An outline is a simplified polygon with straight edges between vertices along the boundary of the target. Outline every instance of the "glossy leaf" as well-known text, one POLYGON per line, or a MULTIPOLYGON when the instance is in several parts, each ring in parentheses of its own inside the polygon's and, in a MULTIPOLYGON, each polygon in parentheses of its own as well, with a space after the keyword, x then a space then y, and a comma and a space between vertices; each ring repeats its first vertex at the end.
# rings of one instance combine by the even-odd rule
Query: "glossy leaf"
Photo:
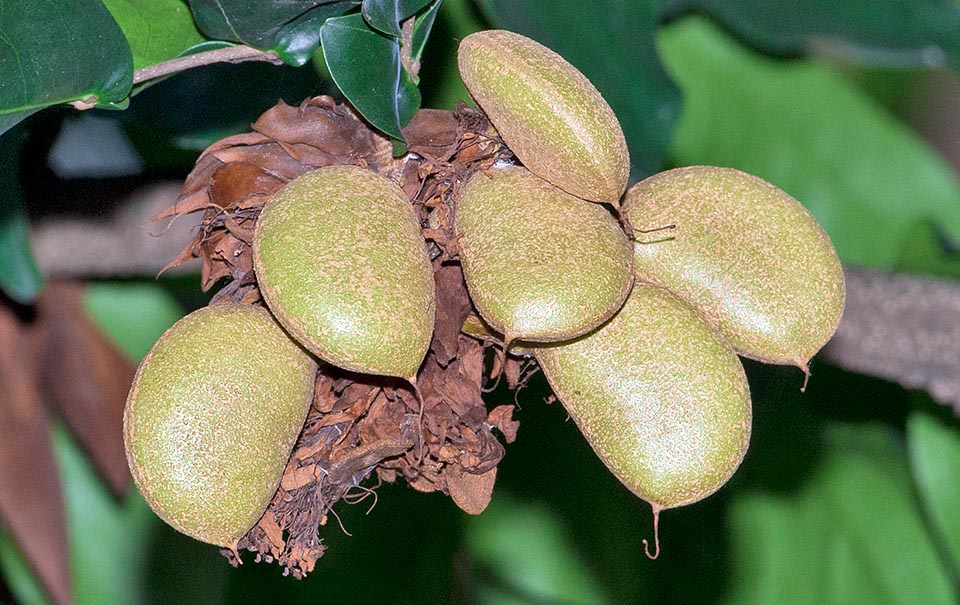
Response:
POLYGON ((672 130, 679 113, 680 97, 676 86, 670 81, 659 62, 654 44, 658 4, 655 0, 609 0, 605 2, 584 2, 576 0, 538 0, 520 3, 509 0, 480 0, 479 5, 494 26, 524 34, 551 48, 583 72, 598 89, 618 117, 628 144, 634 177, 648 175, 662 168, 672 130))
POLYGON ((869 2, 836 2, 829 0, 806 0, 802 2, 771 2, 764 0, 675 0, 666 4, 672 12, 695 10, 706 12, 755 46, 774 54, 798 54, 811 51, 818 51, 841 55, 862 63, 902 67, 908 65, 928 66, 949 63, 960 70, 960 5, 950 0, 876 0, 869 2))
POLYGON ((259 49, 273 50, 286 62, 293 65, 303 65, 317 49, 320 41, 320 27, 328 18, 344 14, 360 4, 360 0, 268 0, 264 2, 250 2, 246 0, 188 0, 196 22, 201 31, 210 38, 240 42, 259 49))
POLYGON ((401 65, 399 41, 373 31, 367 27, 362 15, 356 14, 329 19, 322 27, 321 35, 324 58, 335 83, 357 110, 374 126, 395 139, 403 141, 401 129, 412 117, 421 102, 419 92, 401 65))
POLYGON ((728 603, 766 603, 770 602, 815 603, 865 602, 910 603, 921 593, 926 603, 952 603, 955 597, 913 496, 902 448, 890 430, 883 427, 831 425, 827 430, 825 455, 801 490, 779 494, 767 491, 737 495, 729 511, 734 554, 728 603))
POLYGON ((592 604, 606 603, 607 599, 579 555, 575 546, 561 520, 547 508, 516 501, 497 493, 484 514, 469 519, 465 539, 466 548, 475 567, 471 590, 477 603, 563 603, 592 604))
POLYGON ((672 144, 673 159, 680 165, 705 164, 734 167, 767 179, 800 200, 825 227, 844 262, 888 269, 901 256, 909 230, 920 221, 931 221, 954 241, 960 241, 960 188, 952 171, 918 136, 876 106, 870 98, 824 65, 808 60, 784 62, 759 56, 733 42, 703 18, 688 18, 663 30, 660 47, 669 70, 684 91, 684 112, 672 144))
POLYGON ((196 28, 190 10, 182 0, 102 0, 119 25, 130 45, 133 57, 133 69, 137 70, 178 57, 198 45, 204 43, 205 39, 196 28))
POLYGON ((29 303, 35 298, 43 283, 43 279, 30 248, 28 219, 22 204, 22 194, 19 178, 19 155, 23 140, 23 133, 19 129, 6 135, 0 143, 0 288, 12 299, 21 303, 29 303))
POLYGON ((94 100, 99 107, 115 107, 122 103, 131 89, 133 64, 130 48, 120 28, 100 0, 64 0, 56 2, 33 2, 5 1, 0 4, 0 87, 0 135, 21 119, 44 107, 79 100, 94 100))
POLYGON ((404 20, 415 14, 429 4, 432 0, 363 0, 362 9, 363 17, 371 27, 383 33, 397 37, 402 36, 401 25, 404 20))
POLYGON ((938 419, 928 413, 916 411, 909 417, 907 427, 907 441, 913 473, 919 495, 933 527, 937 532, 951 558, 955 570, 960 571, 960 496, 960 431, 955 422, 951 424, 938 419))

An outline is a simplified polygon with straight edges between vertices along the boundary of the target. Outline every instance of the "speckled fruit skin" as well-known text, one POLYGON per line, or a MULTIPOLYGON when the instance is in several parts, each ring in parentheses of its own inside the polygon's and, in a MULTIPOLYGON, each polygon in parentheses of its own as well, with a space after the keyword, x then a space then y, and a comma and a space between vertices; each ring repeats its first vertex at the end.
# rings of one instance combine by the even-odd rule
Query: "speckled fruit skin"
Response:
POLYGON ((256 225, 253 246, 254 267, 263 297, 279 321, 298 341, 323 360, 349 371, 413 379, 428 349, 435 321, 435 286, 427 249, 414 208, 398 185, 372 171, 354 166, 323 167, 295 179, 276 194, 263 210, 256 225))
POLYGON ((125 406, 123 434, 128 463, 137 486, 153 510, 173 527, 197 540, 231 548, 256 523, 274 495, 293 446, 301 430, 312 398, 317 363, 286 335, 265 309, 232 303, 199 309, 180 320, 160 338, 139 366, 125 406))
POLYGON ((698 307, 741 355, 769 363, 790 364, 806 369, 808 360, 831 338, 838 326, 844 308, 845 290, 841 264, 827 235, 801 203, 764 180, 734 169, 705 166, 695 166, 662 172, 634 185, 626 194, 623 209, 635 229, 676 224, 671 240, 635 244, 635 264, 639 279, 659 284, 698 307))
POLYGON ((663 289, 637 282, 623 309, 602 328, 576 341, 535 347, 535 355, 554 391, 602 461, 620 481, 657 510, 693 503, 713 493, 729 479, 740 463, 748 447, 751 428, 751 404, 747 381, 738 357, 696 310, 663 289))
POLYGON ((458 52, 458 66, 462 78, 471 95, 491 120, 505 142, 523 164, 532 172, 573 195, 591 201, 617 204, 626 187, 630 165, 629 154, 621 127, 612 110, 597 90, 582 73, 553 51, 526 37, 504 30, 488 30, 471 34, 461 42, 458 52))
POLYGON ((509 342, 515 339, 534 342, 568 340, 592 330, 612 316, 622 305, 633 283, 632 246, 617 222, 603 205, 587 204, 520 167, 509 167, 490 174, 476 173, 462 190, 455 219, 460 258, 470 296, 481 316, 509 342))

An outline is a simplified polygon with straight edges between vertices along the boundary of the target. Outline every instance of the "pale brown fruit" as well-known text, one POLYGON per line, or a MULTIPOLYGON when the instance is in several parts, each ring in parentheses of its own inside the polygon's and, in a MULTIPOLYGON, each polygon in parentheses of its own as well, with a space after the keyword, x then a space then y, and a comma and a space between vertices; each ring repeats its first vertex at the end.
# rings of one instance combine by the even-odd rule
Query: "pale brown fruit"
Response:
POLYGON ((458 52, 459 71, 469 92, 490 119, 509 148, 530 171, 571 194, 583 199, 617 205, 626 185, 630 167, 629 154, 621 127, 612 110, 591 82, 578 70, 552 50, 522 35, 502 30, 488 30, 471 34, 461 42, 458 52))
POLYGON ((435 285, 427 249, 414 208, 398 185, 372 171, 355 166, 338 165, 316 169, 290 182, 265 205, 256 225, 253 243, 254 268, 263 297, 278 320, 306 348, 325 361, 351 371, 397 377, 413 382, 432 339, 435 315, 435 285))
POLYGON ((743 459, 749 443, 752 413, 748 384, 739 358, 695 309, 663 289, 637 282, 620 313, 596 331, 571 342, 535 346, 535 355, 554 392, 605 465, 629 489, 652 505, 655 512, 696 502, 717 490, 728 480, 743 459))
POLYGON ((623 210, 635 228, 677 225, 668 238, 657 238, 649 244, 639 238, 635 245, 635 264, 638 278, 665 287, 698 308, 741 355, 769 363, 792 364, 806 370, 809 359, 832 337, 841 319, 845 296, 844 279, 841 264, 827 234, 800 203, 768 182, 738 170, 706 166, 695 166, 662 172, 634 185, 626 194, 623 210))
POLYGON ((567 340, 592 330, 613 315, 623 303, 633 282, 632 246, 617 222, 604 206, 585 203, 520 167, 510 167, 490 173, 476 172, 462 190, 455 219, 460 258, 470 296, 483 319, 509 343, 513 340, 540 342, 567 340))
POLYGON ((199 309, 180 320, 159 339, 140 365, 129 394, 124 414, 124 440, 128 462, 137 486, 152 509, 175 529, 202 541, 231 548, 258 521, 276 491, 293 446, 301 430, 312 398, 317 363, 282 330, 265 308, 230 303, 199 309))

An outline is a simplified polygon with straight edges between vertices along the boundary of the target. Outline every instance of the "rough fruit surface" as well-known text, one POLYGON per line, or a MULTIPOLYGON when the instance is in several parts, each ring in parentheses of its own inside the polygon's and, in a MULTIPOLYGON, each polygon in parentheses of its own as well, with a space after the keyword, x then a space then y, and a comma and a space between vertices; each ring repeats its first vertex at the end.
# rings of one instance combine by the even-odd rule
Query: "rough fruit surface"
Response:
POLYGON ((490 174, 477 172, 462 190, 455 221, 461 262, 470 296, 483 319, 510 340, 549 342, 570 339, 592 330, 614 314, 625 300, 633 281, 632 246, 617 222, 603 205, 587 204, 520 167, 510 167, 490 174))
POLYGON ((325 361, 351 371, 411 379, 415 375, 427 351, 432 336, 435 316, 435 287, 429 258, 416 213, 401 189, 383 176, 359 167, 339 165, 317 169, 298 178, 281 189, 265 207, 257 223, 253 245, 254 267, 263 297, 279 321, 304 346, 325 361))
POLYGON ((265 309, 241 304, 224 304, 197 310, 179 321, 164 334, 140 364, 127 401, 124 416, 124 440, 129 466, 138 487, 153 510, 177 530, 204 542, 231 547, 258 521, 276 490, 292 448, 301 429, 312 398, 316 362, 285 334, 265 309))
POLYGON ((553 51, 526 37, 504 30, 487 30, 469 35, 461 42, 458 53, 459 71, 470 93, 490 119, 510 149, 529 170, 571 194, 587 200, 617 204, 626 186, 630 162, 624 135, 616 116, 597 90, 582 73, 553 51))
POLYGON ((600 458, 620 481, 657 510, 691 503, 706 497, 723 485, 738 467, 747 449, 751 427, 751 405, 747 381, 738 357, 693 308, 661 288, 637 282, 623 309, 599 330, 572 342, 537 346, 534 352, 553 390, 600 458))
POLYGON ((651 243, 635 242, 635 262, 638 278, 661 285, 699 308, 741 355, 762 361, 806 367, 807 361, 833 336, 842 315, 845 293, 842 267, 828 236, 801 204, 781 190, 757 177, 732 169, 704 166, 695 166, 662 172, 636 184, 626 194, 623 209, 635 229, 676 224, 672 239, 651 243))

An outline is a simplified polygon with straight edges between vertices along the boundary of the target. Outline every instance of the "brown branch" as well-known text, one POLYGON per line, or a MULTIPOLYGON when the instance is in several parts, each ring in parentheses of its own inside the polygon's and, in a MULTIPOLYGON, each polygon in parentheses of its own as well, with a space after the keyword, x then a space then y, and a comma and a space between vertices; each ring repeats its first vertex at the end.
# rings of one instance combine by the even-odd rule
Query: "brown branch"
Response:
POLYGON ((403 67, 415 82, 420 68, 420 61, 414 61, 412 56, 413 38, 415 22, 415 17, 410 17, 401 25, 402 37, 400 43, 400 55, 401 63, 403 67))
POLYGON ((282 62, 276 53, 271 51, 263 51, 243 45, 239 45, 201 52, 177 58, 150 66, 136 71, 133 76, 134 85, 196 67, 224 62, 235 63, 249 61, 265 61, 275 64, 281 64, 282 62))
MULTIPOLYGON (((907 388, 926 389, 937 400, 952 407, 960 414, 960 283, 949 280, 846 267, 847 303, 843 319, 836 335, 821 353, 823 359, 846 369, 895 381, 907 388)), ((169 182, 142 189, 121 207, 124 211, 114 216, 83 220, 59 217, 36 224, 32 238, 34 250, 42 270, 50 276, 80 278, 155 275, 190 239, 200 216, 182 217, 173 223, 150 223, 147 219, 172 204, 179 191, 179 183, 169 182)), ((198 265, 188 263, 181 271, 199 271, 198 265)))

